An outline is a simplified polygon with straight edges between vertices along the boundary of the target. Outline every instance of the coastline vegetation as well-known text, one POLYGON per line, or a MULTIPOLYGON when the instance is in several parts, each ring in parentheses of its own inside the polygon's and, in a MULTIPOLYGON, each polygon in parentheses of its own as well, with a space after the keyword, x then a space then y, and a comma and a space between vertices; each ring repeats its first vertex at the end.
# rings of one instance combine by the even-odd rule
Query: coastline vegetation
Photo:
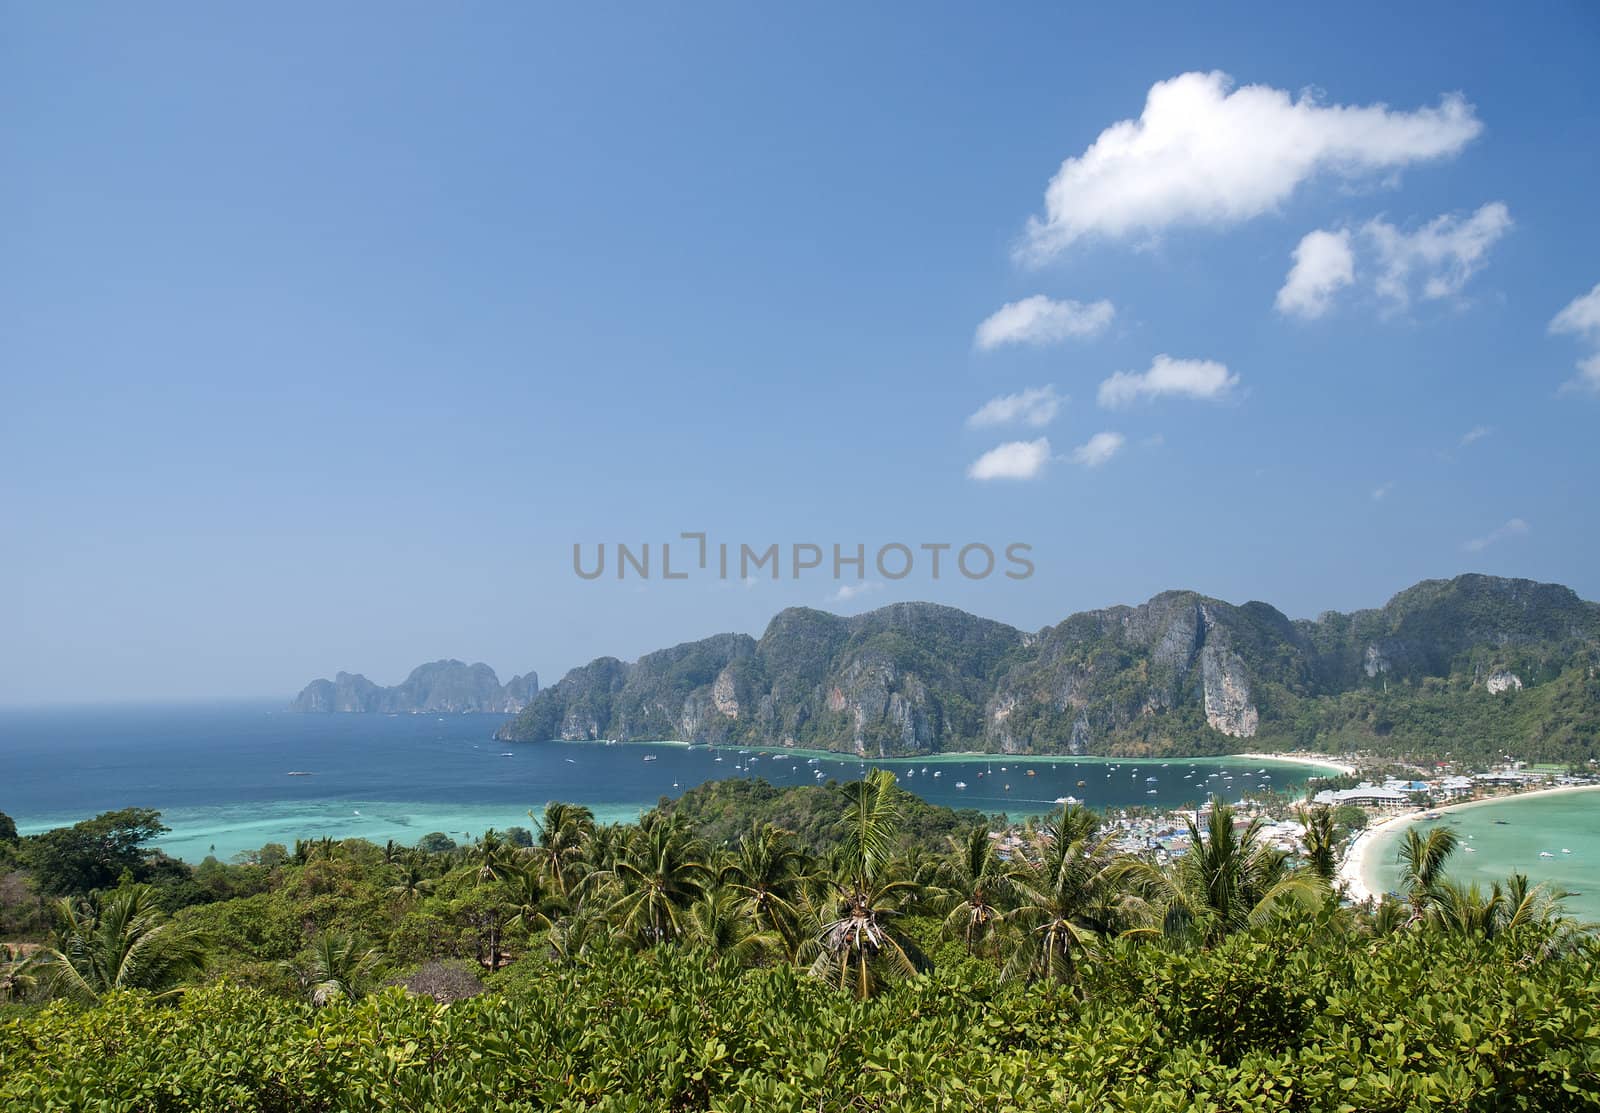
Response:
POLYGON ((1578 1109, 1600 1102, 1600 944, 1562 914, 1561 895, 1514 876, 1488 889, 1451 883, 1449 831, 1409 832, 1401 899, 1361 908, 1340 903, 1333 878, 1340 818, 1324 808, 1303 811, 1302 853, 1278 852, 1221 803, 1191 828, 1192 849, 1168 864, 1118 848, 1099 816, 1075 804, 1004 838, 981 817, 926 805, 879 771, 858 782, 781 790, 749 780, 706 784, 629 825, 597 825, 585 808, 553 802, 516 832, 487 832, 463 847, 440 835, 414 847, 319 839, 190 868, 144 846, 162 830, 157 813, 131 809, 27 839, 0 830, 0 1107, 134 1110, 465 1109, 737 1110, 958 1109, 1175 1110, 1578 1109))

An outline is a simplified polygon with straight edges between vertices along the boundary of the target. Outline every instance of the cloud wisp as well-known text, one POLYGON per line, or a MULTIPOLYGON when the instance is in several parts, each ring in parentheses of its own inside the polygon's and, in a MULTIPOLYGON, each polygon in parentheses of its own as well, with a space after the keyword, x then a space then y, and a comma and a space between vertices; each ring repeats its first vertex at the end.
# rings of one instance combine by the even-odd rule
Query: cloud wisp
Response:
POLYGON ((1401 308, 1410 304, 1414 279, 1421 279, 1421 297, 1432 301, 1457 295, 1472 276, 1484 265, 1489 248, 1513 226, 1507 206, 1501 202, 1490 202, 1465 219, 1452 214, 1441 215, 1415 231, 1408 233, 1378 218, 1368 222, 1362 231, 1376 249, 1380 269, 1374 285, 1379 294, 1401 308))
POLYGON ((979 324, 973 341, 978 350, 987 351, 1009 345, 1046 346, 1074 338, 1092 338, 1105 331, 1116 314, 1112 302, 1103 299, 1088 304, 1070 300, 1057 301, 1042 295, 1034 295, 1019 301, 1007 303, 979 324))
POLYGON ((1154 236, 1175 225, 1227 227, 1267 213, 1286 201, 1299 186, 1325 173, 1349 180, 1394 172, 1410 164, 1454 155, 1483 130, 1472 106, 1459 94, 1445 95, 1437 106, 1397 112, 1382 104, 1363 106, 1325 105, 1308 91, 1296 96, 1262 84, 1235 88, 1228 74, 1189 72, 1151 86, 1139 119, 1125 119, 1106 128, 1082 154, 1066 159, 1046 187, 1044 213, 1031 219, 1016 253, 1021 262, 1044 263, 1084 238, 1120 239, 1154 236))
POLYGON ((1383 483, 1378 486, 1371 491, 1371 499, 1376 502, 1381 502, 1391 493, 1395 486, 1395 482, 1391 480, 1383 483))
POLYGON ((1090 469, 1101 467, 1112 459, 1125 446, 1125 437, 1120 433, 1112 431, 1105 431, 1094 434, 1085 443, 1076 447, 1072 453, 1072 458, 1075 463, 1090 469))
POLYGON ((1598 349, 1578 361, 1578 375, 1566 382, 1561 389, 1566 392, 1577 391, 1600 394, 1600 283, 1586 294, 1578 296, 1558 313, 1550 322, 1549 329, 1550 334, 1567 334, 1575 336, 1598 349))
POLYGON ((1002 480, 1028 480, 1040 476, 1050 458, 1051 448, 1048 438, 1042 437, 1035 440, 1007 442, 981 455, 968 469, 968 477, 979 481, 1002 480))
POLYGON ((1303 237, 1293 254, 1293 264, 1274 305, 1281 314, 1311 320, 1327 314, 1340 290, 1356 284, 1364 274, 1377 294, 1393 308, 1406 308, 1417 293, 1425 300, 1440 300, 1458 296, 1469 280, 1486 264, 1489 250, 1514 225, 1505 203, 1492 201, 1466 217, 1446 213, 1409 232, 1378 217, 1365 223, 1354 236, 1349 229, 1318 229, 1303 237))
POLYGON ((848 602, 861 596, 883 590, 886 585, 880 581, 865 581, 855 584, 842 584, 828 596, 826 601, 833 603, 848 602))
POLYGON ((1479 552, 1508 539, 1525 535, 1531 530, 1529 524, 1521 518, 1512 518, 1486 535, 1464 542, 1462 548, 1468 552, 1479 552))
POLYGON ((1155 357, 1149 369, 1143 372, 1121 371, 1115 373, 1100 384, 1097 397, 1099 404, 1106 408, 1121 408, 1139 401, 1170 397, 1217 401, 1227 397, 1239 383, 1238 375, 1230 372, 1225 364, 1211 360, 1175 359, 1161 353, 1155 357))
POLYGON ((967 418, 966 424, 972 428, 985 428, 1017 423, 1040 428, 1052 422, 1069 398, 1057 393, 1052 384, 992 398, 967 418))

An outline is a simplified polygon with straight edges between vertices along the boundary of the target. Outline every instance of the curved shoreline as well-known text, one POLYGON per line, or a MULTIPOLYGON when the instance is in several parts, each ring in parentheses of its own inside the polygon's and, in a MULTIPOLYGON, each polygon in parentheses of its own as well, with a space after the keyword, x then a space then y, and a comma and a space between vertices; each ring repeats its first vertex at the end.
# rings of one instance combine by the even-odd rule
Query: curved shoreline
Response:
POLYGON ((1600 790, 1600 785, 1568 785, 1493 796, 1388 816, 1358 833, 1346 849, 1337 873, 1337 879, 1350 899, 1357 903, 1382 897, 1381 883, 1376 876, 1378 861, 1375 848, 1390 834, 1430 814, 1463 811, 1494 804, 1537 797, 1600 790))

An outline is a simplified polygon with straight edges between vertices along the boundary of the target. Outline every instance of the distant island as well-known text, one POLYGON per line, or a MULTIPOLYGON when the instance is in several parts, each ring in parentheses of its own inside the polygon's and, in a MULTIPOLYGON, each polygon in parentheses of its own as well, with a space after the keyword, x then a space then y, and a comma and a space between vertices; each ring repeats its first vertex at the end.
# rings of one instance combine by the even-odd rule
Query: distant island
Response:
POLYGON ((1032 634, 942 605, 903 602, 849 618, 800 607, 779 612, 760 639, 728 633, 647 654, 632 664, 603 656, 540 692, 495 735, 503 741, 677 739, 701 743, 804 747, 883 757, 957 751, 1198 757, 1263 747, 1413 757, 1451 752, 1457 759, 1517 757, 1574 764, 1596 757, 1600 734, 1600 607, 1563 586, 1479 575, 1415 584, 1379 608, 1294 621, 1262 601, 1235 605, 1190 591, 1167 591, 1142 604, 1085 612, 1032 634))
POLYGON ((539 692, 538 675, 533 671, 514 677, 502 687, 494 670, 486 664, 447 659, 417 666, 402 684, 386 687, 375 684, 362 675, 338 672, 333 680, 321 679, 310 682, 289 705, 292 712, 443 713, 485 712, 514 714, 523 710, 539 692))

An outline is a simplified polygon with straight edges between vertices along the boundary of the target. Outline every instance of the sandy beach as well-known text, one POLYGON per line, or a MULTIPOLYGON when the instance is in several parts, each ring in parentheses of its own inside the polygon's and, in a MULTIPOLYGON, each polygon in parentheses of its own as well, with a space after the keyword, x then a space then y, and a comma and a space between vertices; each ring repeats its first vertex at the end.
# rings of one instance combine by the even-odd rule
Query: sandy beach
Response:
POLYGON ((1278 762, 1328 769, 1335 769, 1347 775, 1353 775, 1356 771, 1356 766, 1341 759, 1320 755, 1301 753, 1270 753, 1248 752, 1231 755, 1236 757, 1254 760, 1270 760, 1278 762))
POLYGON ((1430 813, 1439 814, 1466 810, 1512 799, 1523 799, 1588 791, 1600 791, 1600 785, 1573 785, 1539 789, 1528 792, 1503 794, 1388 816, 1372 824, 1357 835, 1348 846, 1339 866, 1337 879, 1350 899, 1358 903, 1381 896, 1368 884, 1376 846, 1385 840, 1377 837, 1379 832, 1386 832, 1417 820, 1430 813))

